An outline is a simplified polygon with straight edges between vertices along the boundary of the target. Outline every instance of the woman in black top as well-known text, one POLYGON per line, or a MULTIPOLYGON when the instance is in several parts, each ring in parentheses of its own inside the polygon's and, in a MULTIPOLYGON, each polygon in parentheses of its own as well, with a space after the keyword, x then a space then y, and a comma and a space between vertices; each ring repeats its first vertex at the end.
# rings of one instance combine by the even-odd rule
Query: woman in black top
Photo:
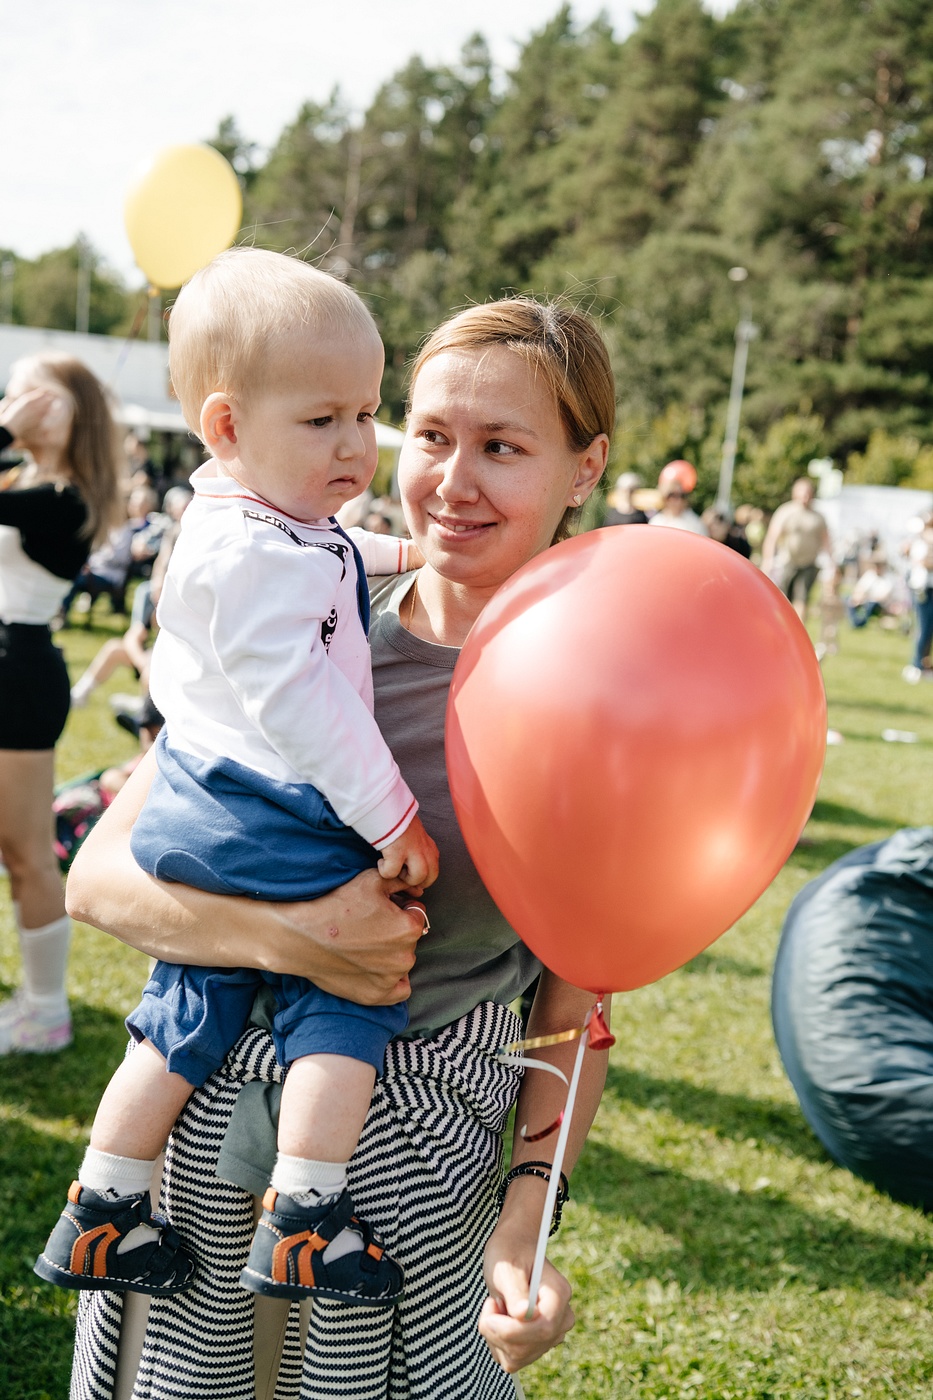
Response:
POLYGON ((0 848, 9 876, 23 962, 23 986, 0 1006, 0 1052, 57 1050, 71 1042, 71 1025, 64 983, 71 925, 65 913, 61 880, 51 843, 54 748, 64 726, 69 706, 69 682, 64 658, 51 639, 49 625, 94 542, 108 528, 118 499, 117 452, 114 427, 101 385, 83 364, 68 357, 48 354, 25 359, 13 367, 5 398, 0 403, 0 450, 14 443, 26 453, 24 463, 0 476, 0 848))

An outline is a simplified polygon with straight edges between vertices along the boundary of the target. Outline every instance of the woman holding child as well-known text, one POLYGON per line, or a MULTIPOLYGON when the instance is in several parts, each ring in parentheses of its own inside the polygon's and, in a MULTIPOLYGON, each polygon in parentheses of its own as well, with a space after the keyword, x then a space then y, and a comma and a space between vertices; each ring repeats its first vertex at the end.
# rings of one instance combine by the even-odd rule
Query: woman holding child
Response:
MULTIPOLYGON (((362 1309, 342 1303, 315 1302, 305 1344, 299 1342, 299 1311, 244 1292, 237 1284, 253 1231, 252 1194, 266 1181, 276 1142, 268 1111, 281 1075, 267 1030, 249 1029, 220 1071, 192 1096, 175 1128, 163 1186, 165 1210, 200 1261, 192 1288, 152 1302, 146 1324, 142 1298, 94 1292, 82 1299, 73 1397, 159 1397, 363 1397, 367 1400, 505 1400, 517 1393, 510 1375, 560 1342, 573 1323, 568 1282, 548 1264, 534 1317, 526 1321, 528 1284, 547 1181, 523 1166, 549 1154, 517 1137, 497 1223, 502 1131, 517 1096, 517 1124, 551 1123, 560 1111, 563 1091, 550 1074, 518 1075, 495 1056, 521 1029, 508 1007, 541 970, 493 905, 466 853, 446 788, 443 745, 445 701, 458 650, 487 601, 513 572, 560 537, 603 473, 614 422, 614 387, 606 350, 591 322, 571 310, 515 299, 469 309, 443 325, 426 343, 414 367, 408 429, 400 463, 400 488, 411 533, 426 562, 417 573, 380 579, 372 588, 371 644, 377 721, 440 851, 440 878, 424 895, 432 929, 421 942, 422 918, 391 901, 406 887, 369 869, 332 893, 306 903, 262 903, 154 881, 135 866, 128 837, 153 775, 150 762, 143 763, 82 850, 69 887, 71 911, 161 959, 260 968, 310 979, 323 990, 367 1006, 408 1002, 409 1029, 391 1042, 349 1176, 354 1200, 405 1269, 405 1295, 394 1307, 362 1309)), ((543 971, 526 1032, 539 1036, 580 1026, 593 997, 543 971)), ((572 1167, 598 1103, 606 1067, 602 1055, 587 1056, 567 1159, 572 1167)), ((562 1044, 544 1053, 566 1067, 575 1047, 562 1044)))

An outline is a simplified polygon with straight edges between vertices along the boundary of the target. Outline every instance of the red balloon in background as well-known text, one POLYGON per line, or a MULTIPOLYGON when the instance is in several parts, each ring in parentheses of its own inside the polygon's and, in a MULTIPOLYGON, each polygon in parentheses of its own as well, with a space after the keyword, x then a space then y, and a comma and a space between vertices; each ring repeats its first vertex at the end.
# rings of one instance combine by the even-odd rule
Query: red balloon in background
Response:
POLYGON ((688 461, 680 459, 669 462, 661 471, 659 475, 658 485, 660 489, 672 485, 679 485, 686 495, 690 493, 695 489, 697 481, 697 474, 693 465, 688 461))
POLYGON ((454 805, 468 848, 493 899, 528 946, 562 979, 596 993, 631 989, 654 981, 686 962, 723 933, 763 893, 792 850, 815 801, 825 751, 826 705, 819 665, 807 633, 786 598, 759 570, 726 546, 690 533, 635 525, 593 531, 549 549, 518 571, 498 592, 473 627, 454 672, 447 714, 447 766, 454 805))

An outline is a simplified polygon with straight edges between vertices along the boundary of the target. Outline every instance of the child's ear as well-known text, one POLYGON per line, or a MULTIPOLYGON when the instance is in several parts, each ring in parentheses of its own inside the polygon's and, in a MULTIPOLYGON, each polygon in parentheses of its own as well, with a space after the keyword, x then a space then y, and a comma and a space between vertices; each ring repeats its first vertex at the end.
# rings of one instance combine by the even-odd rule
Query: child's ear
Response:
POLYGON ((200 436, 205 446, 213 456, 224 459, 234 455, 237 444, 236 430, 237 414, 237 406, 234 400, 227 395, 217 392, 210 395, 203 404, 200 417, 200 436))

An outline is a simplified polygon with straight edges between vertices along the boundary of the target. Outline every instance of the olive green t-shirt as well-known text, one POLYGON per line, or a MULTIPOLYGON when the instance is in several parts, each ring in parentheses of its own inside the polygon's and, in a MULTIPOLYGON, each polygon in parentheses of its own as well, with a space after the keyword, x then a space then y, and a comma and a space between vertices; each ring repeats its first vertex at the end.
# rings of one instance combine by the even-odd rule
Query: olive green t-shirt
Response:
POLYGON ((408 632, 399 621, 399 604, 411 587, 412 575, 371 581, 372 617, 370 632, 377 723, 405 779, 418 800, 423 824, 440 849, 440 877, 423 895, 432 925, 430 934, 419 942, 409 1005, 409 1035, 430 1035, 459 1018, 484 1000, 508 1004, 532 983, 541 966, 519 939, 488 894, 467 851, 456 820, 449 791, 444 758, 444 727, 448 690, 459 650, 426 642, 408 632))

